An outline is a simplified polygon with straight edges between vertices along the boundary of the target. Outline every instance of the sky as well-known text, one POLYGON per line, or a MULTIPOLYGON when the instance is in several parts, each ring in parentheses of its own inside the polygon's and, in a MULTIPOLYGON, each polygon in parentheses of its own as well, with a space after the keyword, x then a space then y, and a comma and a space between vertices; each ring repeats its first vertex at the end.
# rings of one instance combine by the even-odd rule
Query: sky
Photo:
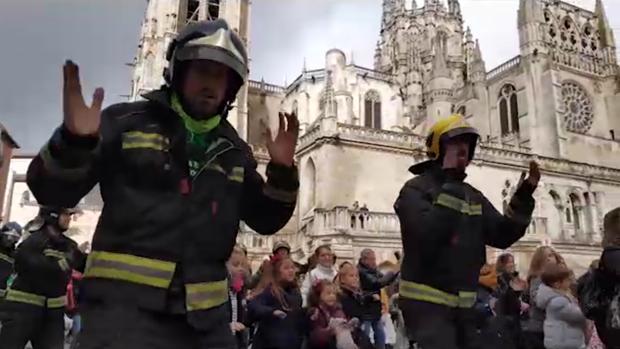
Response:
MULTIPOLYGON (((132 69, 124 63, 131 62, 136 52, 140 26, 146 6, 147 0, 0 0, 0 42, 3 46, 0 62, 0 120, 26 153, 32 153, 45 143, 52 131, 62 121, 61 90, 61 67, 65 59, 70 58, 80 64, 84 96, 90 96, 95 87, 104 87, 106 91, 105 105, 123 101, 129 90, 132 69)), ((340 48, 359 65, 372 67, 374 49, 379 33, 382 0, 252 0, 250 35, 251 78, 281 85, 294 80, 300 74, 305 60, 308 69, 323 68, 325 52, 332 48, 340 48)), ((519 0, 460 0, 465 24, 471 27, 474 37, 479 39, 488 70, 518 54, 517 11, 519 0)), ((604 0, 608 16, 614 28, 620 29, 620 0, 604 0)), ((594 8, 594 0, 571 0, 571 2, 589 9, 594 8)), ((620 39, 620 30, 616 30, 616 37, 620 39)), ((417 0, 419 6, 424 0, 417 0)))

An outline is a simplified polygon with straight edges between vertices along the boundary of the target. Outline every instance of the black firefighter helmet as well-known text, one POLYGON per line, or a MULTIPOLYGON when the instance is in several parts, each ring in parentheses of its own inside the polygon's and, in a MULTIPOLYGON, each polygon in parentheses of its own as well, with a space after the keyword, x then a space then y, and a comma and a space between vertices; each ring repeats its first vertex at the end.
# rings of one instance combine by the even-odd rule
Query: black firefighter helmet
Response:
POLYGON ((189 24, 183 29, 171 43, 167 49, 166 58, 169 62, 169 66, 164 72, 164 78, 169 86, 174 86, 182 79, 181 68, 184 62, 194 60, 208 60, 220 63, 230 68, 233 81, 230 86, 224 106, 228 109, 235 98, 238 91, 245 81, 248 75, 248 57, 244 42, 235 31, 231 30, 226 21, 219 19, 214 21, 201 21, 189 24))
POLYGON ((7 222, 0 230, 0 246, 6 248, 10 248, 10 249, 14 248, 16 244, 19 240, 21 238, 23 229, 18 223, 14 222, 7 222))
POLYGON ((59 229, 59 219, 62 214, 66 214, 73 215, 79 211, 73 208, 68 208, 48 206, 40 206, 39 212, 37 216, 31 221, 27 225, 27 230, 31 232, 41 229, 44 225, 48 224, 53 226, 59 229))

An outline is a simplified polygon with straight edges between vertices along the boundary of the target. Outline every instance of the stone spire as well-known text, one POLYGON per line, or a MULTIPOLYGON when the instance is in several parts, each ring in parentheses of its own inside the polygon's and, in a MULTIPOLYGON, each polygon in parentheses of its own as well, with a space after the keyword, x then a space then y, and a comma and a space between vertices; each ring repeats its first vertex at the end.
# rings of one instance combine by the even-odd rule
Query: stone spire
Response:
POLYGON ((544 21, 543 12, 538 0, 520 0, 518 12, 518 25, 523 26, 530 23, 542 22, 544 21))
POLYGON ((307 65, 306 58, 304 55, 303 61, 302 72, 305 72, 303 73, 307 72, 307 65))
POLYGON ((595 10, 595 14, 598 19, 598 28, 600 35, 601 45, 603 48, 610 47, 615 47, 615 41, 613 31, 609 23, 604 7, 602 0, 596 0, 595 10))
POLYGON ((411 9, 413 10, 417 9, 417 4, 416 0, 411 0, 411 9))
POLYGON ((478 40, 476 40, 473 54, 472 69, 471 77, 473 82, 481 82, 485 80, 486 76, 486 68, 485 63, 482 57, 480 46, 478 40))
POLYGON ((375 50, 374 61, 374 69, 377 70, 381 70, 381 57, 382 53, 380 41, 377 41, 375 50))
POLYGON ((325 117, 336 117, 336 103, 334 95, 334 90, 332 76, 332 71, 328 70, 326 80, 324 93, 325 113, 325 117))
POLYGON ((466 29, 465 37, 465 41, 468 42, 473 42, 473 36, 470 28, 469 25, 466 29))

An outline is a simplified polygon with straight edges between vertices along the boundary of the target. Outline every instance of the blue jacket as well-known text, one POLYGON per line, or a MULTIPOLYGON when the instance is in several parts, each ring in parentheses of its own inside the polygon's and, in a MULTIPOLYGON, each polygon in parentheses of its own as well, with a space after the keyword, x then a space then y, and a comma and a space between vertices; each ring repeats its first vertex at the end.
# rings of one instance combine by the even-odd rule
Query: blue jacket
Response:
POLYGON ((248 309, 250 317, 257 322, 258 328, 253 341, 253 349, 300 349, 307 331, 309 323, 305 313, 302 309, 302 298, 300 292, 297 288, 293 288, 285 289, 284 298, 288 306, 288 311, 273 294, 271 287, 269 287, 248 303, 248 309), (277 310, 283 311, 288 314, 283 320, 273 315, 272 313, 277 310))

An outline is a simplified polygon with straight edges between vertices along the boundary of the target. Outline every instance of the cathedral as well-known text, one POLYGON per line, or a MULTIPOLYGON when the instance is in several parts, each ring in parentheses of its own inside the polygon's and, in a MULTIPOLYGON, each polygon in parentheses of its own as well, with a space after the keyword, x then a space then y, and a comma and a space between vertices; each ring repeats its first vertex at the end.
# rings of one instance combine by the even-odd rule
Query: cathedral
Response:
MULTIPOLYGON (((520 270, 526 272, 532 252, 540 245, 550 245, 560 252, 579 275, 599 253, 603 214, 620 204, 620 156, 620 144, 615 134, 620 128, 620 90, 620 69, 617 62, 615 42, 602 0, 597 0, 593 11, 557 0, 521 0, 513 25, 518 26, 520 54, 494 68, 487 69, 480 46, 464 20, 457 0, 383 0, 380 30, 374 54, 374 67, 357 66, 338 48, 327 51, 324 66, 314 70, 304 67, 297 78, 285 87, 262 81, 249 81, 239 93, 236 107, 227 118, 253 148, 263 172, 269 157, 262 143, 261 120, 274 125, 279 111, 294 111, 302 122, 297 152, 301 186, 296 213, 287 226, 275 236, 261 237, 242 224, 238 240, 246 245, 255 264, 269 254, 274 240, 283 239, 291 243, 293 257, 303 263, 318 245, 329 242, 340 260, 355 260, 363 248, 374 248, 379 260, 394 260, 394 252, 401 249, 399 223, 392 206, 403 183, 412 176, 407 170, 413 163, 425 160, 424 140, 429 127, 440 118, 459 112, 480 132, 481 140, 466 181, 482 191, 500 212, 505 208, 523 171, 533 159, 539 162, 543 176, 535 195, 537 208, 526 236, 511 248, 520 270)), ((224 18, 246 43, 251 39, 249 23, 250 0, 149 0, 141 31, 131 87, 132 100, 162 84, 166 48, 179 29, 194 20, 224 18)), ((500 251, 489 249, 487 257, 492 258, 500 251)))

